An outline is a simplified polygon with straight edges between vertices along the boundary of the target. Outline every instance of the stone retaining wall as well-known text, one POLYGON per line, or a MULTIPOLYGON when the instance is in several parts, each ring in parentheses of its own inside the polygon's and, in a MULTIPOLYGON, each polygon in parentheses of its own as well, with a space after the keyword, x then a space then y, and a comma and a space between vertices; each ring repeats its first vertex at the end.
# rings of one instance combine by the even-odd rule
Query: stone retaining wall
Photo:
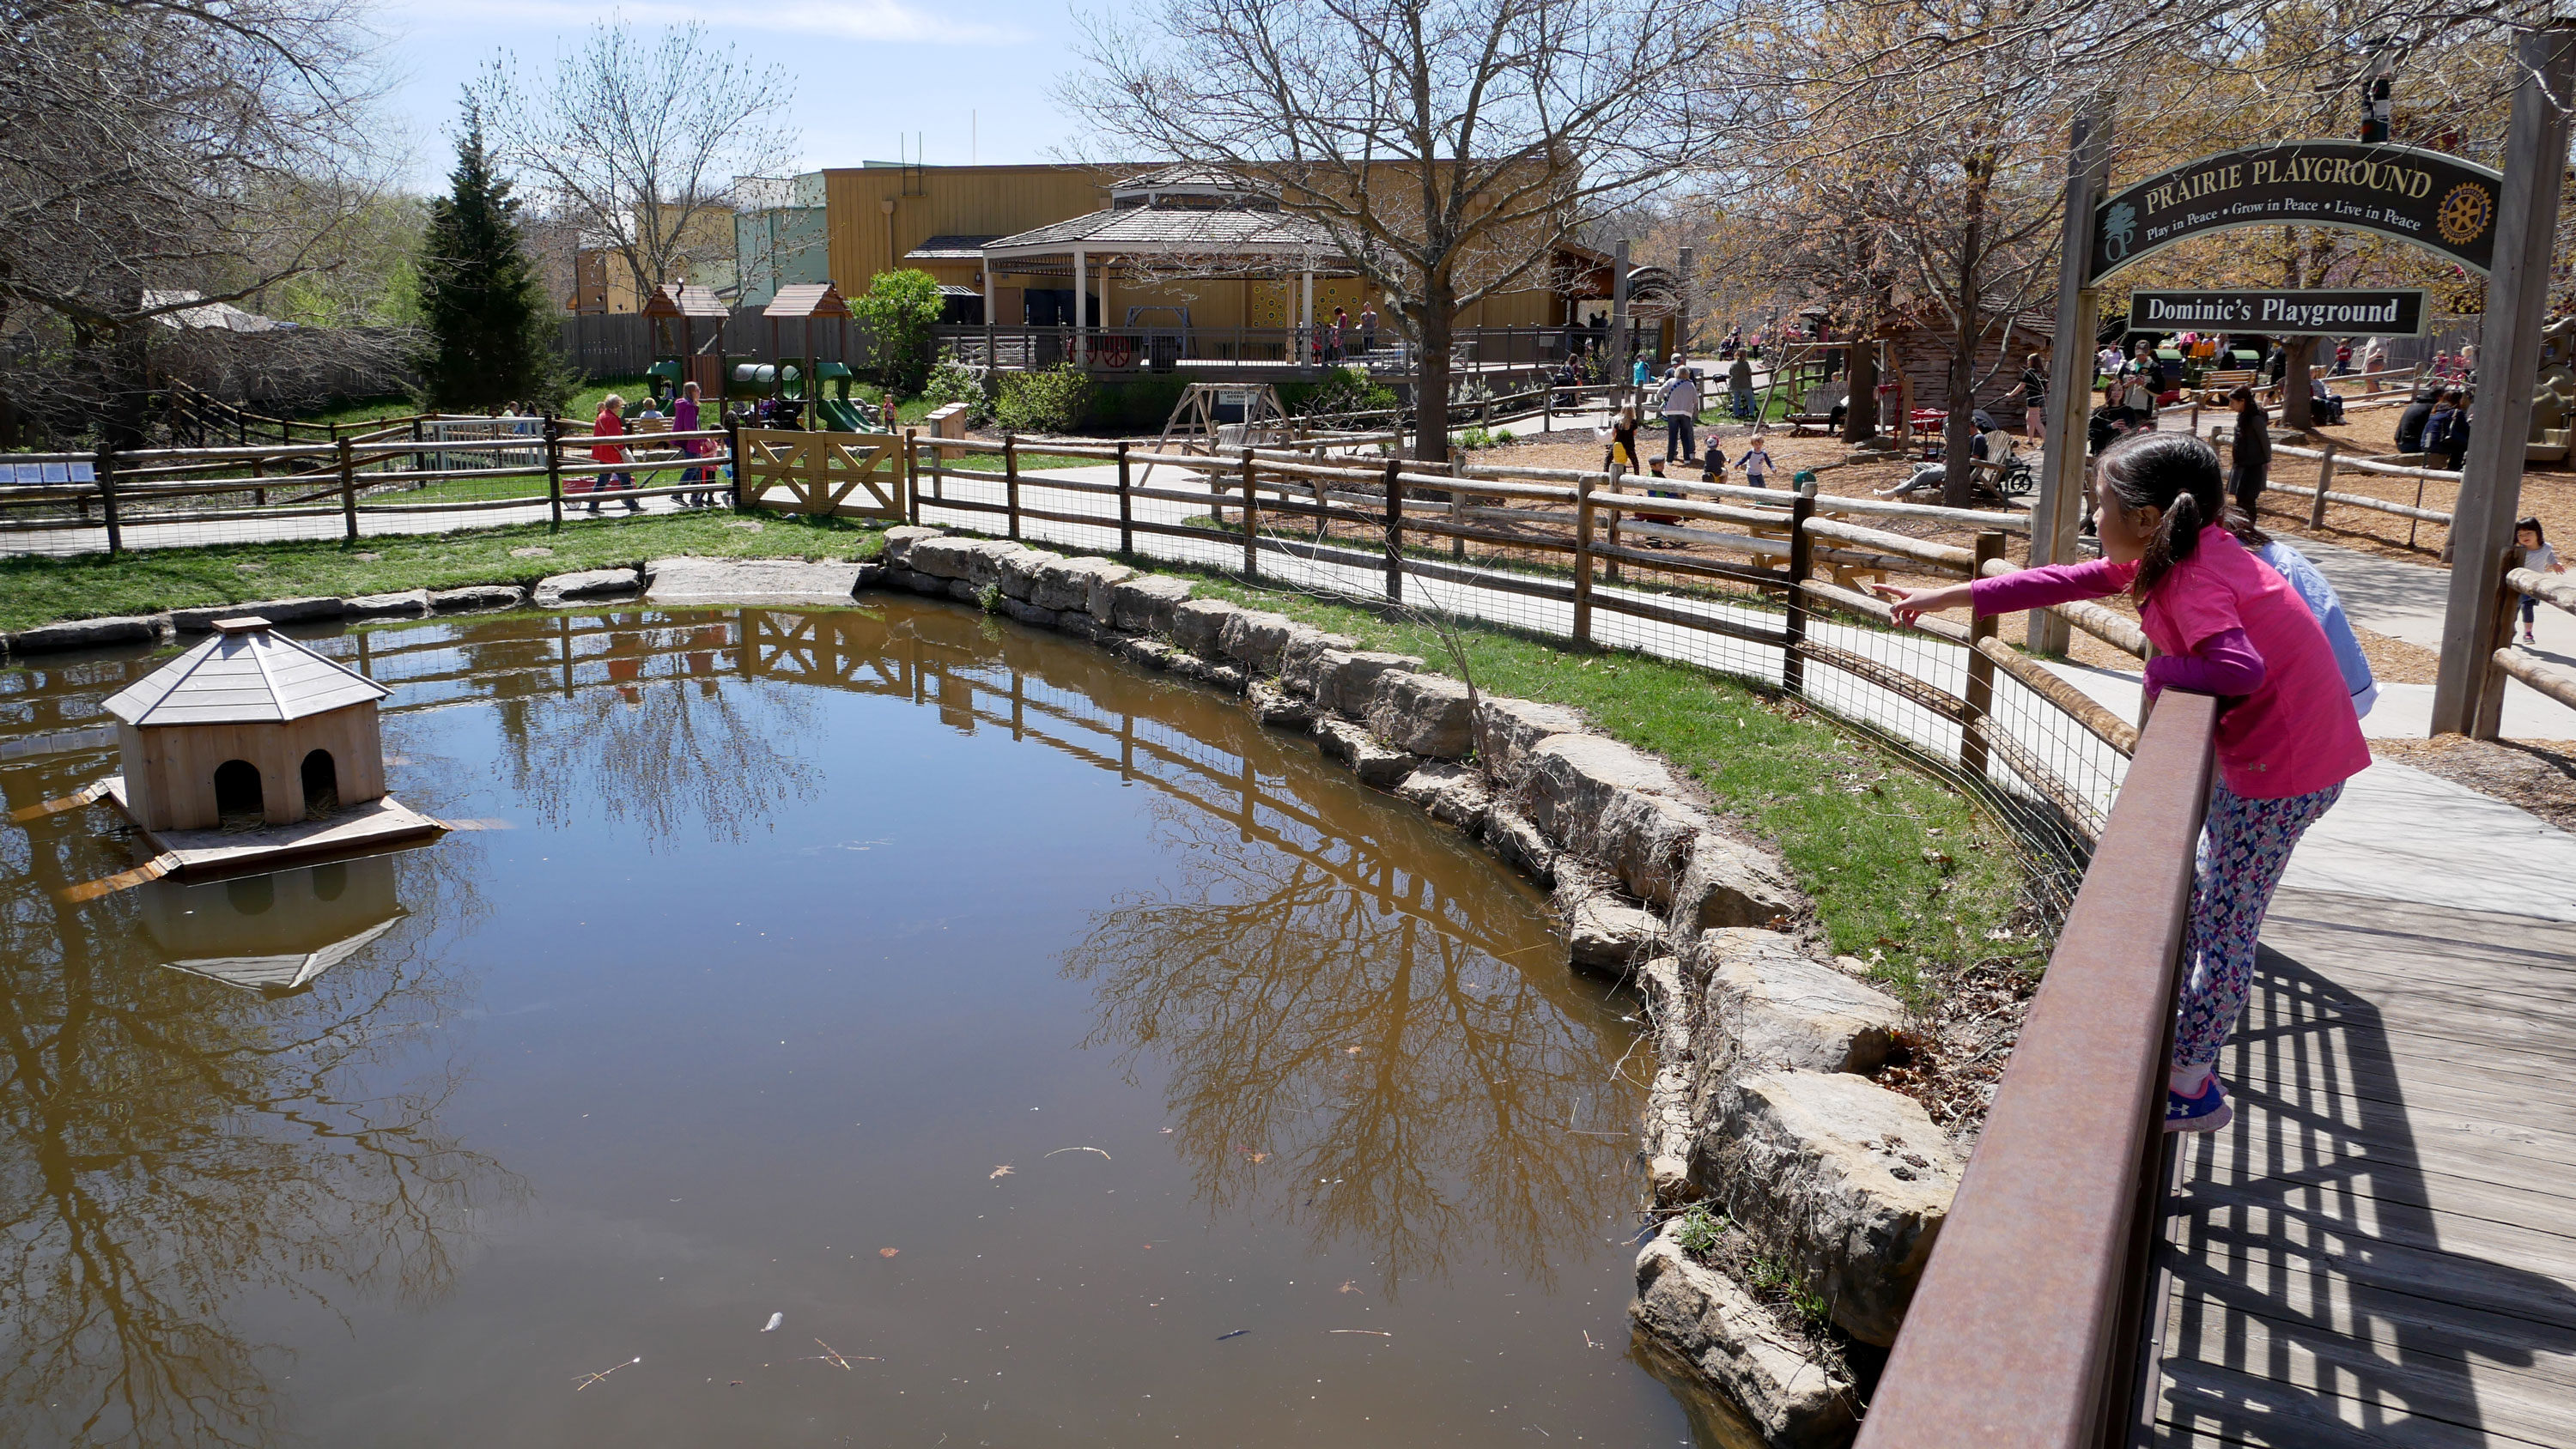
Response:
MULTIPOLYGON (((690 559, 545 578, 533 591, 507 584, 344 599, 298 599, 44 626, 6 640, 12 653, 147 640, 245 612, 300 619, 379 618, 646 596, 673 605, 838 601, 878 587, 959 600, 1098 644, 1138 664, 1240 695, 1266 726, 1312 735, 1324 755, 1486 845, 1500 860, 1550 888, 1567 929, 1569 966, 1629 981, 1647 1004, 1659 1060, 1643 1130, 1657 1207, 1705 1201, 1825 1306, 1835 1327, 1861 1343, 1891 1343, 1964 1166, 1919 1104, 1870 1080, 1900 1039, 1904 1009, 1860 979, 1859 962, 1825 962, 1811 952, 1812 910, 1768 845, 1730 828, 1668 762, 1591 731, 1577 712, 1554 704, 1487 696, 1409 656, 1376 651, 1277 614, 1195 596, 1189 582, 1098 559, 903 525, 887 530, 881 560, 861 565, 690 559)), ((1671 1219, 1640 1255, 1634 1320, 1749 1416, 1773 1445, 1846 1444, 1859 1418, 1852 1384, 1797 1349, 1800 1340, 1747 1285, 1681 1249, 1671 1219)))

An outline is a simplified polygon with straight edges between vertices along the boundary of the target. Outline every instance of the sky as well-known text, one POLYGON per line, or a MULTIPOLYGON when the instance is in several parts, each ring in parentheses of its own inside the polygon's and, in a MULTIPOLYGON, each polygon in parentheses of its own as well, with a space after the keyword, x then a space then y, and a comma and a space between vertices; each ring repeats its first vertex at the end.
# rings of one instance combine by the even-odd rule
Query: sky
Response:
POLYGON ((503 48, 513 53, 522 76, 540 76, 594 24, 620 15, 646 35, 693 18, 706 22, 712 44, 731 43, 754 68, 782 65, 795 88, 788 119, 801 135, 801 171, 894 159, 918 137, 931 165, 1047 161, 1077 133, 1049 98, 1078 37, 1067 0, 741 0, 720 9, 656 0, 610 5, 574 0, 382 0, 376 26, 388 38, 394 81, 388 110, 409 131, 408 185, 422 191, 442 189, 453 151, 445 130, 455 117, 460 88, 503 48))

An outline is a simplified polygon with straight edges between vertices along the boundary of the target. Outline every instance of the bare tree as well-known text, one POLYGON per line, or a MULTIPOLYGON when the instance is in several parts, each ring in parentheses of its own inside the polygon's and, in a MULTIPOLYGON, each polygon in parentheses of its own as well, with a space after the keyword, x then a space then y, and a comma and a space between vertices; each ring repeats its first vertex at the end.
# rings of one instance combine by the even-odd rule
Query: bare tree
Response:
POLYGON ((350 0, 0 0, 10 44, 0 47, 0 331, 19 339, 6 387, 17 406, 62 434, 92 431, 111 445, 139 442, 148 416, 150 349, 171 331, 158 320, 202 304, 246 300, 289 280, 344 266, 381 185, 384 159, 369 148, 374 42, 350 0))
POLYGON ((1620 0, 1165 0, 1147 31, 1098 14, 1081 20, 1091 73, 1067 83, 1060 99, 1108 139, 1278 184, 1281 210, 1319 224, 1343 259, 1391 302, 1395 325, 1416 348, 1417 458, 1446 459, 1454 323, 1464 309, 1511 290, 1545 284, 1554 254, 1597 218, 1662 181, 1708 135, 1690 79, 1712 55, 1729 3, 1683 8, 1620 0))
POLYGON ((599 237, 624 265, 639 300, 660 285, 721 257, 729 263, 734 251, 732 212, 737 178, 779 171, 794 159, 798 134, 785 121, 794 91, 783 67, 754 68, 729 45, 716 46, 700 22, 671 27, 649 42, 621 19, 595 26, 580 49, 557 58, 549 85, 532 89, 506 51, 494 58, 470 89, 487 127, 496 159, 552 198, 556 215, 599 237))

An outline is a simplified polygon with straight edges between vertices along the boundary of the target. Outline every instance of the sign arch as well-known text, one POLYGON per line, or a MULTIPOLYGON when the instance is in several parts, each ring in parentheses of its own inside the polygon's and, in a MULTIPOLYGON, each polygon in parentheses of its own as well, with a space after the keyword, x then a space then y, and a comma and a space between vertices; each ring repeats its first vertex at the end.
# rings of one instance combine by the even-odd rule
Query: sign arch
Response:
POLYGON ((2328 140, 2283 141, 2207 155, 2146 178, 2110 196, 2095 208, 2088 240, 2085 282, 2087 288, 2167 247, 2189 238, 2252 226, 2305 225, 2368 231, 2416 244, 2483 277, 2493 262, 2503 175, 2452 155, 2413 147, 2328 140))

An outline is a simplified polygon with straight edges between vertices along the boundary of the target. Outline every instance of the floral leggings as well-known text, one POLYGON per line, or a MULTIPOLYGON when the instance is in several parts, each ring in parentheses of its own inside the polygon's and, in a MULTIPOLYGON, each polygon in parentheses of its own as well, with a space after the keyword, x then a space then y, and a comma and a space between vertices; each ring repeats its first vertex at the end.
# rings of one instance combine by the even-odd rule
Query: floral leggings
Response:
POLYGON ((2214 1064, 2243 1006, 2255 960, 2259 931, 2271 897, 2300 836, 2337 801, 2342 783, 2309 794, 2279 799, 2252 799, 2236 795, 2222 782, 2215 785, 2199 847, 2190 921, 2187 925, 2182 959, 2186 974, 2180 990, 2172 1063, 2179 1068, 2214 1064))

